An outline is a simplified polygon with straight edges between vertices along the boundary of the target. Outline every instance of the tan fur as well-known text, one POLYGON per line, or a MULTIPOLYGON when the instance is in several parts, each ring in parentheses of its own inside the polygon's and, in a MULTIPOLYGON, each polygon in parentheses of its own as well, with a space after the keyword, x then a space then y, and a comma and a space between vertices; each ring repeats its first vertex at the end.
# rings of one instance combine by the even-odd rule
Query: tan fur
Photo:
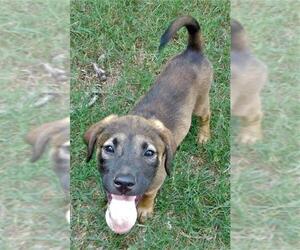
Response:
POLYGON ((156 189, 156 190, 149 192, 145 193, 141 201, 139 202, 138 207, 138 218, 141 223, 144 223, 146 219, 152 216, 154 208, 155 199, 159 188, 156 189))

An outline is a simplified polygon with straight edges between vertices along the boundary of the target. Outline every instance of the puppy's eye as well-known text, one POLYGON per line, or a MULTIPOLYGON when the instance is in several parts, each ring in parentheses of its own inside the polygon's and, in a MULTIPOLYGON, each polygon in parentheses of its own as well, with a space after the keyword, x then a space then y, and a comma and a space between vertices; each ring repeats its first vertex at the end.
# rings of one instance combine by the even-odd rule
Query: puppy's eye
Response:
POLYGON ((151 157, 155 155, 155 152, 152 150, 147 150, 146 152, 145 150, 144 156, 147 157, 151 157))
POLYGON ((103 146, 103 150, 108 153, 112 153, 111 154, 115 152, 113 146, 109 145, 105 146, 103 146))

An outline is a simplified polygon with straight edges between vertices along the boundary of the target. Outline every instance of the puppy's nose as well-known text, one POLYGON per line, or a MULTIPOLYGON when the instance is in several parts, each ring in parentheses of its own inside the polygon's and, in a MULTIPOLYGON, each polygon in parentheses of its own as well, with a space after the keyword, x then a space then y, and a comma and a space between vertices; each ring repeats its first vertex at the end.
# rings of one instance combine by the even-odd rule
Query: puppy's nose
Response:
POLYGON ((135 180, 134 176, 130 175, 126 174, 128 175, 118 175, 114 180, 114 184, 117 189, 123 194, 124 194, 132 189, 136 183, 135 184, 135 180))

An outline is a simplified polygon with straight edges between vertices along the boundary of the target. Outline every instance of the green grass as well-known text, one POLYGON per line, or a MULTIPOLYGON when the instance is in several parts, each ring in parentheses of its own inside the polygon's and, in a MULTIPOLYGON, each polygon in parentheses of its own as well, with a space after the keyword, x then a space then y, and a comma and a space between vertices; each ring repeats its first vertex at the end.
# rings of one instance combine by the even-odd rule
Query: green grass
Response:
POLYGON ((300 160, 299 145, 299 119, 300 115, 299 108, 299 66, 300 50, 299 37, 300 33, 299 26, 299 14, 296 10, 300 8, 299 1, 294 0, 284 1, 257 0, 253 1, 241 1, 233 0, 232 5, 232 15, 243 23, 250 37, 252 48, 260 59, 266 63, 269 69, 269 80, 262 93, 263 108, 265 115, 263 122, 264 140, 252 147, 242 147, 233 142, 231 154, 233 158, 233 162, 231 179, 232 211, 231 226, 232 224, 231 244, 233 249, 298 249, 300 244, 300 202, 299 179, 300 175, 299 164, 300 160))
POLYGON ((29 162, 31 147, 24 142, 25 134, 33 127, 52 120, 60 119, 69 113, 69 88, 68 83, 56 85, 56 90, 62 93, 62 96, 44 106, 38 108, 33 106, 41 93, 50 89, 55 85, 55 81, 47 74, 40 63, 51 62, 53 56, 64 53, 67 57, 63 66, 68 66, 69 37, 68 33, 69 17, 69 2, 58 0, 44 0, 32 1, 6 0, 1 2, 0 9, 1 14, 0 21, 0 71, 0 162, 0 243, 1 249, 65 249, 69 247, 69 226, 64 217, 64 213, 67 208, 67 204, 57 178, 53 171, 51 163, 46 155, 38 162, 33 164, 29 162))
POLYGON ((71 244, 74 249, 103 247, 107 249, 225 249, 229 248, 230 221, 229 152, 229 122, 230 118, 229 91, 230 63, 229 53, 230 49, 229 1, 195 1, 183 3, 182 1, 116 1, 100 0, 98 1, 72 1, 71 6, 71 130, 72 156, 71 186, 72 208, 72 226, 71 244), (172 56, 184 50, 187 37, 186 31, 181 30, 177 39, 169 44, 162 54, 158 54, 159 39, 171 21, 177 17, 186 14, 192 15, 200 22, 205 43, 205 53, 214 66, 214 83, 211 90, 212 122, 212 140, 204 146, 196 145, 196 119, 194 119, 192 127, 176 155, 172 176, 166 180, 158 196, 155 208, 155 215, 143 225, 137 224, 130 233, 121 236, 113 234, 107 227, 104 216, 105 206, 100 177, 94 160, 88 164, 85 162, 86 150, 82 137, 87 127, 112 113, 125 114, 131 109, 138 98, 148 90, 165 62, 172 56), (95 77, 91 63, 96 62, 110 74, 106 83, 102 83, 95 77), (97 88, 101 94, 99 99, 92 107, 88 107, 90 95, 97 88))

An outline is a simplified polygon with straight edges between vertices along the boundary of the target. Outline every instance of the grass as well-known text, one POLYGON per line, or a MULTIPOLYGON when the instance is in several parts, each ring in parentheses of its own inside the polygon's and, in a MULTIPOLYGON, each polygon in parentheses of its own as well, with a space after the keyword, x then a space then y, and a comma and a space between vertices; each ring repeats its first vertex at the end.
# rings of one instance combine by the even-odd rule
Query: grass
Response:
POLYGON ((116 1, 101 0, 97 1, 72 1, 71 6, 71 137, 72 148, 71 193, 72 200, 71 245, 74 249, 84 249, 101 247, 111 249, 225 249, 229 249, 230 219, 229 153, 230 149, 229 133, 230 109, 229 101, 230 53, 229 1, 193 1, 187 4, 180 1, 116 1), (130 233, 121 236, 113 234, 107 227, 104 216, 105 206, 100 177, 94 160, 88 164, 85 161, 86 151, 82 136, 88 127, 111 113, 125 114, 131 109, 138 98, 148 90, 162 66, 171 57, 185 49, 187 36, 185 31, 180 31, 177 39, 171 43, 160 55, 157 51, 160 37, 172 19, 184 14, 192 15, 200 22, 205 43, 205 53, 213 64, 214 72, 214 83, 211 90, 212 122, 212 140, 203 147, 196 144, 196 122, 194 118, 192 127, 176 155, 172 176, 166 180, 158 197, 155 207, 155 215, 143 225, 137 224, 130 233), (107 81, 102 83, 95 77, 92 66, 94 61, 109 73, 107 81), (91 108, 88 104, 94 91, 100 92, 100 98, 91 108))
POLYGON ((231 240, 232 249, 298 249, 300 242, 300 204, 299 179, 300 175, 299 164, 300 157, 299 148, 299 93, 300 89, 297 79, 299 79, 299 58, 300 54, 299 37, 299 15, 295 10, 300 9, 299 1, 294 0, 284 1, 241 1, 233 0, 232 5, 232 15, 243 23, 251 40, 252 48, 260 59, 266 63, 269 69, 269 80, 262 93, 263 108, 265 114, 263 122, 264 140, 252 147, 241 147, 233 142, 231 153, 233 160, 231 179, 232 211, 231 223, 232 227, 231 240))
MULTIPOLYGON (((65 249, 69 247, 69 226, 65 220, 64 213, 67 204, 57 178, 52 169, 52 165, 45 155, 39 162, 33 164, 29 162, 31 148, 24 141, 24 137, 31 128, 46 122, 61 118, 69 113, 69 88, 68 83, 57 84, 44 70, 40 63, 51 62, 53 57, 63 53, 68 57, 69 44, 68 27, 69 22, 68 9, 68 1, 53 0, 23 1, 16 0, 8 1, 1 1, 0 10, 1 14, 0 21, 0 31, 1 35, 0 42, 0 84, 1 88, 0 95, 0 159, 1 163, 0 168, 0 243, 1 249, 65 249), (63 95, 54 102, 50 102, 46 105, 38 108, 33 105, 39 98, 40 93, 54 89, 63 95)), ((65 68, 68 64, 68 58, 62 63, 65 68)))

